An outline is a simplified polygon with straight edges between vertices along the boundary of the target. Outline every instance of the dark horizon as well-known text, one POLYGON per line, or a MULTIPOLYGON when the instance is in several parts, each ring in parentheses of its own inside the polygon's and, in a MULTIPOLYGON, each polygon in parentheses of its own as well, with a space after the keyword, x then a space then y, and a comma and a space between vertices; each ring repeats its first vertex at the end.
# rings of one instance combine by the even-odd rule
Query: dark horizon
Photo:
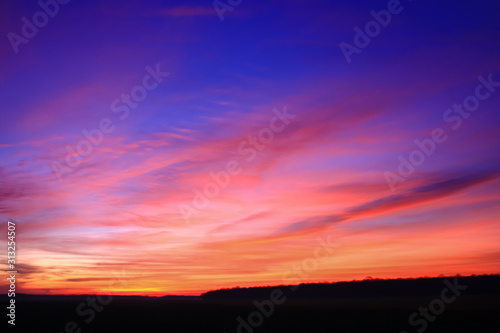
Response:
MULTIPOLYGON (((374 278, 367 278, 360 280, 356 280, 328 282, 323 281, 319 282, 302 283, 297 285, 292 284, 288 285, 283 284, 279 285, 265 285, 246 287, 233 287, 208 290, 198 295, 174 295, 170 294, 162 295, 147 295, 95 294, 36 294, 16 293, 16 297, 37 296, 51 298, 65 298, 91 296, 101 295, 102 296, 110 296, 122 298, 182 298, 191 299, 200 298, 209 293, 224 291, 247 290, 255 290, 269 288, 287 288, 297 286, 331 285, 354 284, 361 282, 365 282, 382 281, 386 282, 397 281, 433 280, 451 279, 458 277, 462 279, 479 278, 492 278, 499 282, 499 291, 500 289, 500 274, 459 275, 447 276, 442 275, 431 277, 425 276, 413 278, 390 278, 386 279, 374 278)), ((0 299, 2 296, 6 297, 8 295, 0 295, 0 299)))
POLYGON ((393 332, 410 333, 416 332, 497 333, 500 322, 500 275, 483 275, 406 279, 373 279, 325 284, 302 284, 295 286, 271 286, 210 291, 199 297, 114 296, 110 298, 105 295, 19 295, 15 306, 18 311, 16 332, 26 333, 47 331, 53 333, 83 332, 102 333, 175 332, 254 333, 282 333, 331 332, 333 327, 339 333, 393 332), (25 317, 30 313, 30 321, 25 317))

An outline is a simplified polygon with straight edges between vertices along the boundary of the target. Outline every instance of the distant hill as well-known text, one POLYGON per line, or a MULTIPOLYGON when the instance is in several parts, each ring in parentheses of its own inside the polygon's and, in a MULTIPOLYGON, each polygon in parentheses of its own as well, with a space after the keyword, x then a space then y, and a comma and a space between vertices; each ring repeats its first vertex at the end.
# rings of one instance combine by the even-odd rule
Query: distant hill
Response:
MULTIPOLYGON (((81 332, 104 333, 116 332, 125 333, 150 332, 278 333, 331 332, 343 333, 368 332, 417 332, 429 327, 424 333, 443 332, 466 333, 497 333, 500 326, 500 275, 495 275, 484 276, 352 281, 348 282, 304 284, 292 286, 241 288, 210 291, 199 297, 167 296, 163 297, 115 296, 110 303, 95 307, 88 302, 87 297, 96 298, 96 295, 30 295, 16 294, 16 332, 81 332), (433 314, 434 322, 422 315, 423 309, 433 314), (451 288, 458 286, 454 293, 451 288)), ((0 296, 0 303, 5 303, 7 295, 0 296)))
MULTIPOLYGON (((363 298, 434 296, 440 293, 446 286, 443 281, 447 279, 453 284, 455 276, 444 277, 405 279, 371 279, 359 281, 351 281, 328 283, 318 283, 241 288, 221 289, 206 292, 199 296, 184 296, 170 295, 154 297, 142 296, 127 296, 113 295, 113 298, 124 300, 156 299, 171 300, 185 300, 189 301, 202 300, 223 300, 268 299, 271 292, 276 289, 282 290, 288 299, 310 299, 363 298)), ((458 284, 468 286, 463 294, 472 295, 500 295, 500 275, 481 275, 477 276, 457 276, 458 284)), ((36 295, 16 293, 16 299, 21 300, 80 300, 96 294, 80 295, 36 295)), ((8 294, 1 294, 0 299, 6 299, 8 294)))
MULTIPOLYGON (((341 282, 331 283, 319 283, 294 285, 287 285, 259 287, 223 289, 206 292, 200 296, 204 300, 250 299, 268 299, 271 292, 276 289, 281 290, 288 298, 295 299, 323 299, 346 298, 371 298, 394 297, 434 296, 440 294, 445 287, 444 280, 446 279, 453 284, 456 277, 438 277, 434 278, 400 279, 372 279, 360 281, 341 282)), ((469 295, 500 295, 500 275, 482 275, 478 276, 457 277, 458 284, 467 286, 467 289, 463 292, 469 295)))

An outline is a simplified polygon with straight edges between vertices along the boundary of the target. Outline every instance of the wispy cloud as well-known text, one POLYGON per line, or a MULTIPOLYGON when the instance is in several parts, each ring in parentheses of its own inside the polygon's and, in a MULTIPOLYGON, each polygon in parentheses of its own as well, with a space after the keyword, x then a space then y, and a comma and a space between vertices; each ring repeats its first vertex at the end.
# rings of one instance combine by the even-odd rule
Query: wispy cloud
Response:
POLYGON ((304 232, 311 231, 316 231, 327 228, 336 223, 363 217, 386 213, 396 209, 401 209, 409 206, 416 205, 440 199, 457 193, 468 188, 497 179, 500 171, 496 169, 475 173, 471 173, 430 182, 428 184, 407 190, 404 193, 391 195, 349 208, 342 213, 325 216, 312 217, 289 225, 277 231, 277 235, 292 233, 300 235, 304 232))

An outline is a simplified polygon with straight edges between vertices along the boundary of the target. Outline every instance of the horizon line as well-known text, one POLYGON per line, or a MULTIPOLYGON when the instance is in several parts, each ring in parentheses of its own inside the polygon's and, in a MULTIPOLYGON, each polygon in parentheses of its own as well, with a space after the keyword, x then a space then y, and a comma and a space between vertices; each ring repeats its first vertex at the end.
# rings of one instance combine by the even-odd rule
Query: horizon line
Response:
MULTIPOLYGON (((242 287, 238 286, 234 287, 222 288, 208 290, 196 295, 177 295, 173 294, 157 295, 152 294, 148 295, 138 294, 140 295, 132 294, 114 294, 96 293, 74 294, 45 294, 23 293, 16 293, 17 296, 21 295, 26 296, 46 296, 50 297, 61 296, 94 296, 99 295, 103 296, 124 297, 148 297, 152 298, 173 297, 189 297, 193 298, 200 297, 209 292, 224 290, 245 289, 270 288, 285 287, 303 285, 327 284, 348 283, 352 282, 375 281, 407 280, 428 279, 448 278, 455 277, 462 277, 466 278, 471 277, 494 276, 500 276, 500 273, 490 274, 479 274, 463 275, 459 274, 451 275, 447 275, 441 274, 437 276, 425 276, 405 278, 372 278, 369 276, 361 280, 357 279, 336 281, 330 282, 325 281, 294 284, 266 285, 246 287, 242 287)), ((3 294, 3 296, 7 296, 7 294, 3 294)))

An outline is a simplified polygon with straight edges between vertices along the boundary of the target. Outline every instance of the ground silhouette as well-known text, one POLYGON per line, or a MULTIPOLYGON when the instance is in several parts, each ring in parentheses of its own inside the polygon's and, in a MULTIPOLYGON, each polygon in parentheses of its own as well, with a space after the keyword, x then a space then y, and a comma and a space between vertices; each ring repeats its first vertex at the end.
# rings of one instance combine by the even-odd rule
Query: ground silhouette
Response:
MULTIPOLYGON (((357 281, 333 283, 303 284, 296 286, 274 286, 250 288, 238 288, 209 291, 198 297, 148 297, 114 296, 110 299, 100 296, 105 302, 91 312, 87 304, 89 297, 97 299, 96 295, 46 296, 28 295, 16 295, 16 328, 3 325, 1 332, 43 333, 97 333, 212 332, 228 333, 291 332, 317 333, 358 332, 374 333, 379 332, 416 332, 424 326, 423 320, 417 325, 410 325, 409 317, 423 307, 427 307, 441 297, 443 289, 447 287, 445 280, 453 285, 456 278, 458 284, 468 286, 441 313, 425 323, 425 332, 482 333, 497 333, 500 326, 500 275, 485 275, 481 276, 357 281)), ((4 295, 0 297, 1 304, 7 304, 8 298, 4 295)), ((449 292, 446 297, 450 298, 454 295, 449 292)))

